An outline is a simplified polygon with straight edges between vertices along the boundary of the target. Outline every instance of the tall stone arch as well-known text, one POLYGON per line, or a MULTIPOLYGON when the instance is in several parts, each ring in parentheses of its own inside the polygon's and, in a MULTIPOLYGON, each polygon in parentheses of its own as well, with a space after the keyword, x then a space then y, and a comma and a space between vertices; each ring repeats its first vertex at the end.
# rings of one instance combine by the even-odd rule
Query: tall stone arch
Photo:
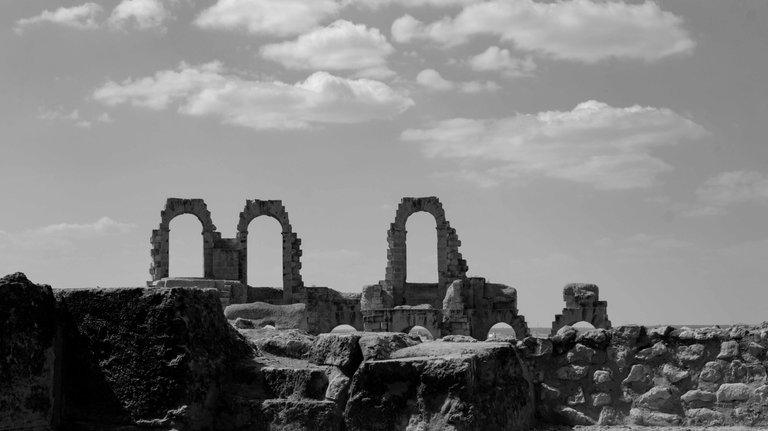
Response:
POLYGON ((433 197, 406 197, 402 199, 397 209, 394 222, 390 226, 387 237, 388 242, 387 265, 385 279, 392 287, 393 305, 418 305, 409 303, 407 292, 407 269, 406 240, 407 232, 405 228, 408 217, 417 212, 423 211, 431 214, 436 219, 437 240, 438 282, 433 295, 428 295, 435 299, 435 307, 439 308, 448 286, 453 280, 465 277, 468 269, 467 264, 458 250, 461 243, 456 232, 446 219, 444 210, 438 198, 433 197))
POLYGON ((202 224, 204 278, 213 278, 213 252, 214 242, 220 234, 216 233, 216 228, 211 219, 211 215, 203 199, 192 199, 168 198, 165 207, 161 212, 161 220, 158 229, 153 230, 150 241, 152 246, 151 252, 152 262, 150 273, 154 281, 169 277, 169 242, 170 222, 176 217, 183 214, 194 214, 202 224))
POLYGON ((240 214, 237 230, 237 238, 240 242, 240 281, 247 286, 247 252, 248 226, 253 219, 260 216, 268 216, 274 218, 280 223, 282 231, 282 259, 283 293, 285 303, 299 302, 303 299, 304 291, 303 281, 300 273, 301 265, 301 241, 290 225, 288 215, 281 200, 263 200, 255 199, 246 201, 245 208, 240 214))

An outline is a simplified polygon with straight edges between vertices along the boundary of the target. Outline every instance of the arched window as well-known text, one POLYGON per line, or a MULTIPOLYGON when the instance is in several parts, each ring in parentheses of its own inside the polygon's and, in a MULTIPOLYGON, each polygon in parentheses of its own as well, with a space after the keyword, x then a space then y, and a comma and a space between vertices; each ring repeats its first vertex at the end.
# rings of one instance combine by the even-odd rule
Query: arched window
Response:
POLYGON ((261 216, 253 219, 248 225, 247 258, 248 285, 256 287, 283 287, 283 259, 282 230, 279 222, 270 216, 261 216))
POLYGON ((415 283, 438 283, 437 237, 435 217, 426 212, 416 212, 408 217, 406 224, 406 245, 407 273, 406 282, 415 283))
POLYGON ((487 336, 487 340, 517 338, 517 336, 512 326, 504 322, 500 322, 493 325, 490 329, 487 336))
POLYGON ((358 332, 355 328, 350 325, 346 324, 342 324, 335 327, 331 330, 331 333, 335 333, 340 334, 358 332))
POLYGON ((202 232, 202 224, 196 216, 191 214, 182 214, 173 218, 169 224, 169 242, 168 246, 169 254, 168 261, 170 277, 204 277, 204 250, 202 232))

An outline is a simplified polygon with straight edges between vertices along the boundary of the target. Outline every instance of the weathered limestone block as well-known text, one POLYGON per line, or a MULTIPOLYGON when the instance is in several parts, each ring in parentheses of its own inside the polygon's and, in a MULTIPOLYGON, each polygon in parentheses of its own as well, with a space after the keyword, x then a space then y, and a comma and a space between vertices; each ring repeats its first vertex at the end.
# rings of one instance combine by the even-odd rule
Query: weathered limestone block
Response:
POLYGON ((556 371, 556 375, 558 379, 563 380, 567 380, 574 381, 579 380, 583 378, 587 375, 589 368, 588 366, 570 365, 565 366, 561 367, 556 371))
POLYGON ((768 404, 768 385, 762 385, 754 390, 754 392, 757 398, 759 398, 760 402, 764 405, 768 404))
POLYGON ((689 407, 696 408, 711 406, 716 399, 716 395, 712 392, 705 391, 694 389, 690 390, 681 396, 681 400, 689 406, 689 407))
POLYGON ((698 388, 707 391, 716 391, 723 379, 723 371, 722 366, 719 362, 711 361, 706 363, 705 363, 699 375, 698 388))
POLYGON ((380 283, 378 284, 368 285, 364 286, 361 298, 361 310, 368 310, 393 308, 394 305, 391 288, 388 288, 380 283))
POLYGON ((466 335, 450 335, 443 337, 437 341, 448 342, 465 342, 463 343, 472 342, 478 342, 478 340, 470 336, 466 335))
POLYGON ((669 413, 667 413, 640 408, 632 408, 630 411, 630 422, 637 425, 656 426, 676 426, 682 424, 683 419, 680 415, 669 413))
POLYGON ((690 371, 682 369, 672 364, 667 363, 662 366, 662 372, 663 376, 667 378, 671 383, 677 383, 689 377, 690 377, 690 371))
POLYGON ((664 342, 659 341, 651 347, 643 349, 636 354, 636 358, 640 360, 649 361, 656 361, 663 360, 664 358, 669 356, 671 352, 664 342))
POLYGON ((351 383, 351 379, 347 376, 337 367, 330 367, 327 372, 328 379, 329 383, 325 395, 326 399, 336 402, 341 407, 345 406, 349 395, 349 390, 351 383))
POLYGON ((388 359, 393 352, 411 346, 418 344, 420 342, 403 333, 383 332, 363 332, 358 341, 362 353, 363 361, 388 359))
POLYGON ((739 345, 737 341, 730 340, 732 341, 725 341, 721 343, 721 347, 717 359, 726 360, 730 360, 739 356, 739 345))
POLYGON ((720 403, 745 401, 749 399, 752 393, 752 389, 747 385, 743 383, 723 383, 716 392, 717 401, 720 403))
POLYGON ((590 330, 577 334, 576 342, 597 350, 605 350, 611 340, 611 334, 608 330, 601 328, 598 328, 590 330))
POLYGON ((662 339, 666 339, 672 332, 674 328, 670 326, 661 326, 649 330, 648 335, 652 340, 657 341, 662 339))
POLYGON ((489 431, 527 428, 532 425, 534 409, 532 385, 525 375, 525 371, 513 347, 502 343, 452 343, 432 342, 396 351, 389 360, 363 362, 354 376, 345 413, 347 431, 410 430, 468 430, 481 429, 489 431))
POLYGON ((277 329, 299 329, 307 332, 307 312, 306 305, 301 303, 286 305, 274 305, 262 302, 254 302, 245 304, 236 304, 230 305, 225 308, 224 313, 227 319, 232 320, 239 318, 248 319, 254 321, 257 327, 262 327, 268 324, 273 326, 277 329))
POLYGON ((723 425, 727 419, 723 413, 707 408, 690 408, 686 412, 687 421, 689 425, 704 426, 716 426, 723 425))
POLYGON ((65 344, 66 352, 63 368, 63 398, 66 403, 66 422, 96 424, 98 429, 109 429, 105 424, 131 426, 143 423, 156 422, 160 425, 188 430, 210 428, 217 412, 218 387, 231 378, 230 372, 238 362, 252 358, 255 352, 222 315, 218 290, 189 288, 66 289, 54 292, 63 309, 67 325, 65 344))
POLYGON ((617 408, 610 406, 604 406, 601 410, 598 420, 598 424, 602 426, 619 425, 625 423, 625 416, 622 411, 617 408))
POLYGON ((693 363, 697 362, 703 358, 705 353, 705 346, 701 344, 695 344, 687 346, 682 345, 677 348, 677 357, 681 362, 688 363, 693 363))
POLYGON ((747 350, 750 355, 754 358, 758 360, 763 359, 766 351, 766 348, 760 344, 755 342, 749 342, 747 346, 747 350))
POLYGON ((28 428, 51 429, 59 419, 54 414, 54 373, 56 356, 54 344, 54 338, 56 330, 54 298, 50 286, 32 284, 23 273, 16 273, 0 278, 0 429, 15 429, 28 428))
MULTIPOLYGON (((724 383, 746 383, 750 381, 750 367, 747 367, 742 361, 735 359, 724 367, 724 383)), ((759 367, 764 375, 764 369, 761 364, 759 367)), ((753 369, 757 370, 757 366, 753 369)))
POLYGON ((568 352, 567 357, 568 362, 572 364, 585 365, 589 364, 595 354, 595 350, 586 346, 582 344, 576 344, 573 349, 568 352))
POLYGON ((239 331, 250 341, 261 352, 279 356, 299 359, 304 357, 309 351, 314 341, 314 337, 301 330, 293 329, 284 330, 270 329, 247 329, 239 331))
POLYGON ((260 371, 262 372, 265 389, 268 398, 306 398, 320 400, 325 399, 326 391, 329 384, 328 378, 324 370, 320 368, 289 368, 265 367, 260 371))
POLYGON ((630 388, 637 393, 643 393, 651 387, 653 383, 653 372, 651 368, 645 365, 639 364, 634 364, 631 368, 627 377, 622 381, 622 385, 630 388))
POLYGON ((601 370, 597 370, 594 372, 592 380, 596 388, 604 391, 609 389, 613 382, 612 372, 608 369, 603 369, 601 370))
POLYGON ((587 415, 573 408, 564 406, 560 406, 555 409, 554 413, 559 417, 561 421, 568 425, 593 425, 597 422, 591 418, 587 415))
POLYGON ((633 345, 641 336, 645 331, 643 326, 637 325, 624 325, 616 328, 615 334, 625 340, 628 347, 633 345))
POLYGON ((361 336, 359 333, 348 333, 346 334, 320 334, 314 341, 308 355, 308 360, 312 363, 323 365, 331 365, 336 366, 343 370, 347 375, 352 375, 364 358, 359 343, 361 336))
POLYGON ((680 401, 677 389, 673 387, 659 387, 658 386, 650 389, 635 400, 635 406, 656 411, 661 411, 671 413, 678 411, 680 408, 680 401))

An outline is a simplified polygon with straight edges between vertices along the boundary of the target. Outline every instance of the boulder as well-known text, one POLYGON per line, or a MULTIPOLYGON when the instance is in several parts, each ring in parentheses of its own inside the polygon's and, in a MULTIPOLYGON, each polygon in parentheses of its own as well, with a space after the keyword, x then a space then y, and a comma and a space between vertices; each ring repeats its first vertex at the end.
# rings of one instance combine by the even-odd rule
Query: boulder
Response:
POLYGON ((393 352, 420 343, 406 334, 398 332, 365 332, 360 334, 358 342, 362 353, 363 360, 377 360, 388 359, 393 352))
POLYGON ((561 406, 554 410, 559 420, 568 425, 580 425, 584 426, 593 425, 597 422, 591 418, 587 415, 575 409, 570 407, 561 406))
POLYGON ((722 365, 714 360, 709 362, 705 363, 699 375, 698 388, 707 391, 716 391, 723 379, 723 372, 722 365))
POLYGON ((671 413, 680 410, 680 402, 677 390, 671 387, 659 387, 657 386, 650 389, 635 400, 635 405, 638 407, 644 408, 655 411, 661 411, 671 413))
POLYGON ((730 360, 739 356, 739 345, 737 341, 731 340, 722 342, 719 354, 717 355, 717 359, 726 360, 730 360))
POLYGON ((620 425, 625 422, 625 416, 620 409, 610 406, 605 406, 601 409, 598 421, 598 425, 605 426, 620 425))
POLYGON ((723 425, 726 420, 724 413, 707 408, 691 408, 686 411, 686 416, 689 424, 699 426, 716 426, 723 425))
POLYGON ((566 365, 557 369, 556 374, 557 378, 561 380, 567 380, 574 381, 579 380, 585 377, 588 373, 589 367, 585 366, 573 365, 566 365))
POLYGON ((217 413, 218 388, 231 379, 231 373, 237 363, 252 358, 255 352, 222 315, 218 289, 177 288, 66 289, 54 292, 62 308, 66 325, 65 341, 66 353, 63 365, 63 398, 66 404, 66 422, 80 424, 96 424, 99 429, 110 428, 105 425, 133 426, 150 423, 189 430, 210 428, 217 413))
POLYGON ((598 328, 585 331, 577 335, 576 342, 584 345, 590 348, 600 350, 605 350, 611 340, 610 332, 602 328, 598 328))
POLYGON ((676 353, 678 358, 681 362, 688 363, 693 363, 697 362, 703 358, 705 353, 705 346, 701 344, 694 344, 689 346, 683 345, 679 346, 676 353))
POLYGON ((630 422, 637 425, 656 426, 678 426, 683 422, 683 418, 679 415, 675 414, 649 410, 642 408, 631 408, 629 416, 630 422))
POLYGON ((720 403, 734 402, 745 401, 749 399, 752 393, 751 387, 743 383, 724 383, 718 388, 716 395, 717 401, 720 403))
POLYGON ((60 356, 55 353, 54 338, 57 326, 55 320, 55 302, 51 287, 46 285, 37 285, 29 281, 23 273, 16 273, 0 278, 0 383, 0 429, 17 429, 39 427, 53 427, 58 420, 55 416, 54 382, 55 362, 60 360, 60 356))
POLYGON ((253 321, 256 327, 263 327, 266 325, 271 325, 278 329, 298 329, 307 331, 307 314, 306 305, 301 303, 286 305, 274 305, 262 302, 254 302, 242 304, 233 304, 225 307, 224 314, 228 320, 235 320, 238 318, 247 319, 253 321))
POLYGON ((594 407, 601 407, 605 406, 610 405, 612 401, 612 397, 607 393, 603 392, 599 392, 591 395, 591 405, 594 407))
POLYGON ((257 329, 249 330, 239 330, 248 340, 262 352, 278 356, 300 359, 306 356, 314 342, 314 337, 303 331, 294 329, 283 330, 271 329, 257 329))
POLYGON ((586 346, 582 344, 578 343, 568 352, 567 357, 567 361, 572 364, 585 365, 589 364, 595 354, 595 350, 586 346))
POLYGON ((478 342, 478 340, 470 336, 466 335, 450 335, 443 337, 440 339, 438 339, 438 341, 447 342, 478 342))
POLYGON ((636 354, 636 358, 640 360, 647 361, 655 361, 662 360, 670 354, 670 350, 663 341, 659 341, 651 347, 643 349, 636 354))
POLYGON ((668 379, 672 383, 677 383, 689 377, 690 377, 690 371, 682 369, 672 364, 667 363, 662 366, 662 375, 668 379))
POLYGON ((707 406, 711 406, 716 399, 715 393, 711 392, 694 389, 695 390, 690 390, 681 396, 681 400, 688 406, 692 408, 698 408, 707 406))
POLYGON ((308 359, 311 363, 323 365, 331 365, 339 367, 346 374, 351 376, 363 360, 363 356, 359 341, 362 336, 358 333, 349 333, 341 334, 330 333, 326 334, 321 334, 315 338, 308 354, 308 359))
POLYGON ((347 376, 337 367, 329 367, 327 373, 326 372, 329 383, 325 395, 326 399, 336 402, 342 409, 346 404, 349 394, 349 390, 351 383, 351 379, 347 376))
POLYGON ((627 377, 622 381, 622 385, 631 388, 634 392, 642 393, 648 390, 653 385, 653 373, 650 367, 640 364, 634 364, 631 368, 627 377))
POLYGON ((611 371, 607 369, 603 369, 601 370, 597 370, 594 372, 592 380, 596 388, 600 390, 608 390, 613 383, 613 379, 611 371))
POLYGON ((514 348, 508 344, 483 342, 471 343, 452 343, 434 342, 421 344, 396 351, 389 360, 363 362, 353 378, 345 413, 347 430, 436 430, 449 429, 462 430, 481 429, 489 431, 525 428, 532 426, 534 409, 532 385, 514 348))

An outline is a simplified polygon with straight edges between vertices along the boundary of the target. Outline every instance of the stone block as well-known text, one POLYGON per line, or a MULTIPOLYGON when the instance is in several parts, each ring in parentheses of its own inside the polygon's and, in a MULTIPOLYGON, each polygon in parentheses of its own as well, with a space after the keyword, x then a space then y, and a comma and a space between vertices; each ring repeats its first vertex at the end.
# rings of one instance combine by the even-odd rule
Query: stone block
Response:
POLYGON ((687 405, 693 408, 703 407, 712 405, 712 404, 716 399, 715 393, 701 390, 697 389, 692 389, 694 390, 690 390, 681 396, 681 400, 687 405))
POLYGON ((700 360, 704 357, 705 351, 705 346, 701 344, 695 344, 687 346, 683 344, 677 348, 677 357, 681 362, 688 363, 694 363, 700 360))
POLYGON ((747 401, 752 394, 752 389, 747 385, 743 383, 723 383, 718 389, 716 395, 717 401, 721 403, 747 401))
POLYGON ((686 370, 680 368, 668 363, 667 363, 662 366, 662 374, 672 383, 677 383, 681 381, 690 377, 690 371, 686 370))
POLYGON ((610 394, 603 392, 593 393, 590 397, 591 399, 591 405, 596 408, 606 406, 611 404, 612 398, 610 394))
POLYGON ((321 334, 315 338, 308 354, 308 359, 311 363, 323 365, 331 365, 336 366, 343 370, 347 375, 352 375, 364 358, 359 343, 361 335, 357 333, 339 334, 330 334, 321 334))
POLYGON ((737 341, 731 340, 729 341, 725 341, 721 343, 720 351, 718 355, 717 354, 717 359, 726 360, 730 360, 739 356, 739 345, 737 341))
POLYGON ((558 379, 563 380, 567 380, 574 381, 579 380, 583 378, 587 375, 589 369, 587 366, 571 365, 568 365, 561 367, 556 371, 556 375, 558 379))
POLYGON ((584 345, 579 343, 577 344, 568 352, 567 357, 568 362, 572 364, 583 365, 588 365, 591 361, 595 353, 595 350, 584 345))

